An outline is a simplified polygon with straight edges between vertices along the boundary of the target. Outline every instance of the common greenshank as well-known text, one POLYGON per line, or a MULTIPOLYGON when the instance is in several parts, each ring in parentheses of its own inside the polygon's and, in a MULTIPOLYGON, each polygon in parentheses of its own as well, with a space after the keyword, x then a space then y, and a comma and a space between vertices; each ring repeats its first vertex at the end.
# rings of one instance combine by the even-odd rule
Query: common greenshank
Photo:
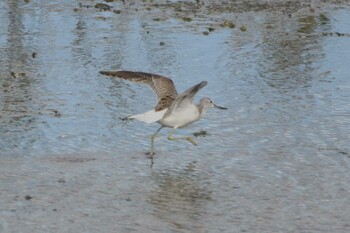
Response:
POLYGON ((160 75, 142 72, 124 71, 100 71, 100 74, 119 78, 131 81, 132 82, 145 84, 151 87, 153 91, 157 94, 158 102, 154 109, 141 114, 131 116, 127 118, 131 118, 148 123, 158 122, 161 126, 151 137, 151 147, 149 153, 151 157, 155 154, 154 149, 154 141, 159 131, 165 127, 174 128, 169 134, 167 138, 169 140, 179 140, 183 139, 188 141, 195 145, 197 145, 193 138, 189 136, 183 137, 173 137, 174 131, 178 128, 183 128, 200 119, 208 109, 214 107, 220 109, 227 109, 213 103, 211 99, 206 97, 201 99, 197 105, 193 103, 193 98, 198 91, 207 85, 207 81, 203 81, 196 85, 186 90, 182 94, 178 95, 172 80, 166 77, 160 75))

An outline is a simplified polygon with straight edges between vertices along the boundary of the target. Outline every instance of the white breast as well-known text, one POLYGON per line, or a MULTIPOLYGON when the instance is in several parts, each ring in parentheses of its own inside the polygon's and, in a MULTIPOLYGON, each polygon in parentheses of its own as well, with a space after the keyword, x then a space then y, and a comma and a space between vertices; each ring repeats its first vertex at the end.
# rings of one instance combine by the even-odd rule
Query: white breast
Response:
POLYGON ((164 126, 174 128, 181 128, 186 126, 198 120, 200 116, 198 109, 194 104, 186 105, 186 107, 184 108, 178 108, 174 110, 167 116, 160 120, 159 123, 164 126))

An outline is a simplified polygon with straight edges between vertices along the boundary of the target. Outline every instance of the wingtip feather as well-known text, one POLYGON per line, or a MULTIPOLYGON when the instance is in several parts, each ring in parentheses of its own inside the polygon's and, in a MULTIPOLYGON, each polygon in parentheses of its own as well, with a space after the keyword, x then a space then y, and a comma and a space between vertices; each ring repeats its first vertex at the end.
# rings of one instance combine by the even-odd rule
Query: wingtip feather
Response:
POLYGON ((202 81, 200 86, 203 87, 204 87, 209 83, 206 81, 202 81))
POLYGON ((110 76, 117 76, 120 71, 115 70, 113 71, 99 71, 100 74, 110 76))

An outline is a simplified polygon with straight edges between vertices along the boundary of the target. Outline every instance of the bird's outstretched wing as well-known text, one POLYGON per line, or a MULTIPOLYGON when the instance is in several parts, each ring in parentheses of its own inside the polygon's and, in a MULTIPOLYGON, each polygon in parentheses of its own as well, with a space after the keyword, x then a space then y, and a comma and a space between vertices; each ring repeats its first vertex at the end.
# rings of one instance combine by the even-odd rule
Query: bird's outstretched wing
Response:
POLYGON ((124 71, 100 71, 100 74, 119 78, 131 81, 132 82, 145 84, 151 87, 153 91, 157 94, 158 100, 157 106, 155 107, 155 111, 160 111, 170 107, 173 102, 178 95, 175 87, 172 80, 166 77, 160 75, 142 72, 124 71))
POLYGON ((207 85, 207 81, 202 81, 202 82, 188 89, 181 94, 177 96, 173 103, 168 111, 169 112, 173 111, 172 110, 172 109, 176 109, 180 107, 182 106, 180 105, 186 104, 190 102, 192 103, 193 99, 197 92, 203 88, 207 85))

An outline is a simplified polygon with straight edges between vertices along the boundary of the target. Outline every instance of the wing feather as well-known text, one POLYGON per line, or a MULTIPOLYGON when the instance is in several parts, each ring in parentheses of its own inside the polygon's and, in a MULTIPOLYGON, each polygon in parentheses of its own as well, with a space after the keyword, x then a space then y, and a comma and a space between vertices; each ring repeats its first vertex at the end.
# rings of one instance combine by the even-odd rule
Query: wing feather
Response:
POLYGON ((155 111, 160 111, 170 107, 173 102, 178 95, 175 87, 171 79, 160 75, 142 72, 124 71, 100 71, 100 75, 101 74, 109 76, 116 77, 127 80, 132 82, 144 84, 148 85, 156 94, 158 98, 158 102, 156 108, 155 106, 155 111))

